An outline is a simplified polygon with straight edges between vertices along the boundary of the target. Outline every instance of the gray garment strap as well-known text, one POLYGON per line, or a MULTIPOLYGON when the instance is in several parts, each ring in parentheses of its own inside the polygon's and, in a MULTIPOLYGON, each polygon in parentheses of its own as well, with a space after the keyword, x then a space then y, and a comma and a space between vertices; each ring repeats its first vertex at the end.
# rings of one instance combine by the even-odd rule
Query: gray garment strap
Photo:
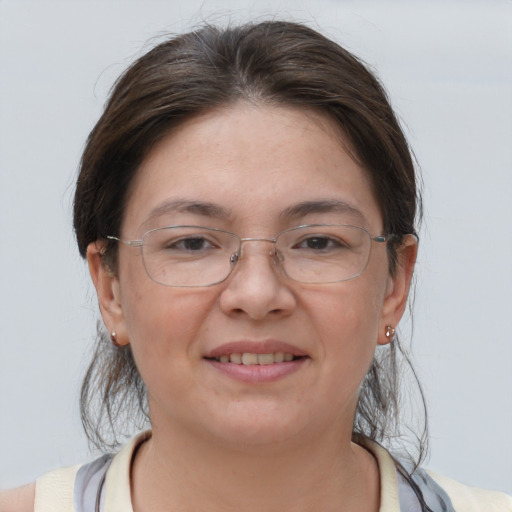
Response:
MULTIPOLYGON (((456 512, 448 495, 423 469, 418 469, 413 473, 412 478, 422 495, 424 501, 433 512, 456 512)), ((420 501, 410 484, 397 470, 400 508, 400 512, 422 512, 420 501)))
POLYGON ((100 505, 99 509, 103 511, 104 493, 101 492, 105 476, 113 457, 110 453, 92 462, 84 465, 78 471, 75 479, 74 492, 74 504, 75 512, 95 512, 96 508, 97 499, 100 498, 100 505))
POLYGON ((422 512, 421 505, 419 499, 407 480, 397 471, 398 489, 400 508, 400 512, 422 512))

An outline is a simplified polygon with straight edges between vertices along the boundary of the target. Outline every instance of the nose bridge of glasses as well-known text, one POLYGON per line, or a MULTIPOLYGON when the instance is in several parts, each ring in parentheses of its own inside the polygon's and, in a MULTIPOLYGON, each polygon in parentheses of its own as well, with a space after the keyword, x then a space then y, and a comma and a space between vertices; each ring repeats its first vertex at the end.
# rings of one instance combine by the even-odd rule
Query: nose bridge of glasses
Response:
POLYGON ((235 263, 243 259, 245 252, 244 248, 245 242, 265 242, 268 244, 272 244, 271 248, 268 251, 267 255, 272 257, 276 260, 276 248, 275 250, 276 238, 248 237, 240 238, 240 249, 233 254, 232 254, 230 259, 231 263, 235 263))
POLYGON ((241 250, 243 251, 244 243, 247 242, 265 242, 268 244, 272 244, 271 248, 269 251, 269 255, 274 256, 276 251, 275 250, 276 238, 257 238, 249 237, 251 238, 245 237, 247 238, 241 238, 240 241, 241 250))
POLYGON ((241 243, 246 242, 258 242, 258 241, 262 242, 266 242, 275 244, 276 242, 276 238, 259 238, 247 237, 245 238, 240 238, 240 241, 241 243))

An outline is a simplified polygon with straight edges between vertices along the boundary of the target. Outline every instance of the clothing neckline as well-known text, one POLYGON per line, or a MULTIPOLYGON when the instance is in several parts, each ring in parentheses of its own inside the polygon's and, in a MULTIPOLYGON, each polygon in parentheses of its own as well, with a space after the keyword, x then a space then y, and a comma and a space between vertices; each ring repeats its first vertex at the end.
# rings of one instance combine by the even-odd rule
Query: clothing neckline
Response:
MULTIPOLYGON (((131 497, 131 469, 135 453, 142 443, 151 438, 151 431, 145 431, 132 438, 113 458, 106 474, 104 489, 105 495, 104 512, 133 512, 131 497)), ((385 448, 372 441, 366 441, 363 447, 369 451, 376 459, 379 471, 380 489, 380 501, 379 512, 400 512, 398 482, 394 460, 385 448)))

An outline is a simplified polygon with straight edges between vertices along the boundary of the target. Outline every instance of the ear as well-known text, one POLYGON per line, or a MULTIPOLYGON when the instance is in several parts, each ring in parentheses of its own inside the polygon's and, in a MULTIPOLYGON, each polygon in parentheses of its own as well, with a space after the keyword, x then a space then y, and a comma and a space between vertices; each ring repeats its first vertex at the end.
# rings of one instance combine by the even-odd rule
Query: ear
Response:
POLYGON ((89 244, 87 250, 87 258, 90 274, 94 285, 96 289, 101 314, 106 328, 109 333, 116 332, 116 340, 119 345, 129 345, 129 337, 127 332, 121 300, 119 281, 114 272, 106 267, 102 259, 102 255, 104 251, 104 244, 98 241, 89 244))
POLYGON ((406 306, 418 250, 418 241, 416 235, 407 235, 403 241, 402 245, 397 249, 397 264, 395 274, 389 277, 384 302, 381 313, 378 340, 378 345, 384 345, 390 342, 392 339, 385 336, 387 326, 396 327, 403 315, 406 306))

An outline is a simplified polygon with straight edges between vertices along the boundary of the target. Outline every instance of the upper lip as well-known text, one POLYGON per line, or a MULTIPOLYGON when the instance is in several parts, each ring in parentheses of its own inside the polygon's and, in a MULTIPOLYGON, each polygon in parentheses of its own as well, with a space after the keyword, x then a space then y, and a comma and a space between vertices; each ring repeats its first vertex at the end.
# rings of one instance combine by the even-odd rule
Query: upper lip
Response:
POLYGON ((245 340, 229 342, 215 348, 203 356, 209 358, 217 358, 224 355, 249 353, 260 354, 266 354, 278 352, 290 353, 297 357, 308 356, 306 352, 295 346, 281 341, 266 339, 267 340, 257 341, 245 340))

